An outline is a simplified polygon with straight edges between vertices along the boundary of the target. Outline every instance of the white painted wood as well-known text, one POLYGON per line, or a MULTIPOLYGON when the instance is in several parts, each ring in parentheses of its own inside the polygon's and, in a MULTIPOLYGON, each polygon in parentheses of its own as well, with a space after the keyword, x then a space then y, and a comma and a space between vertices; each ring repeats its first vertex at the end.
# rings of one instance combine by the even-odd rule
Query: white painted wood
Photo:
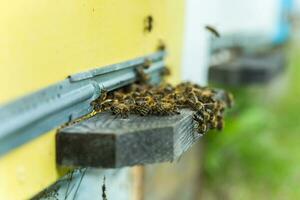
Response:
POLYGON ((184 36, 183 59, 182 62, 182 79, 192 81, 202 85, 206 85, 207 81, 207 77, 209 57, 209 40, 211 36, 204 27, 209 24, 214 24, 215 19, 214 18, 213 10, 215 9, 215 4, 209 1, 199 0, 187 0, 186 3, 185 29, 184 36))

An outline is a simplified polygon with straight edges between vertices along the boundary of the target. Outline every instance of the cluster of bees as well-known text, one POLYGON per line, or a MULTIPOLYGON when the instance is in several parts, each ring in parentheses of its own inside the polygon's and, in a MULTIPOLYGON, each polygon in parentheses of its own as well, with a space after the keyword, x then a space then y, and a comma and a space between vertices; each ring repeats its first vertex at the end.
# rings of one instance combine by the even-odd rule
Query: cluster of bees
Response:
POLYGON ((189 82, 185 82, 174 86, 164 83, 160 85, 138 84, 132 84, 132 85, 117 91, 108 92, 104 90, 99 98, 92 102, 92 105, 96 113, 101 112, 110 112, 118 117, 127 118, 130 114, 134 114, 142 116, 159 115, 157 116, 174 115, 180 114, 180 109, 189 109, 194 111, 193 118, 196 123, 196 127, 198 134, 203 134, 212 129, 222 130, 224 121, 223 116, 224 111, 227 107, 231 107, 233 102, 231 94, 224 92, 225 98, 218 98, 218 91, 207 87, 203 87, 189 82))

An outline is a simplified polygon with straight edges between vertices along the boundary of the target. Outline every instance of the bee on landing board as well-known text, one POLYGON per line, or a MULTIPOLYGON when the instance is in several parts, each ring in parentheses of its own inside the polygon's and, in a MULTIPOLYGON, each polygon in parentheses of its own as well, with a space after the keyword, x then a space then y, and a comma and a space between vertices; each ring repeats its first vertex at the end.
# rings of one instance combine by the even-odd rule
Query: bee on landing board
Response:
POLYGON ((144 70, 144 69, 143 65, 142 67, 137 67, 136 69, 137 79, 139 83, 144 84, 148 83, 149 79, 150 79, 149 75, 146 74, 144 70))
POLYGON ((192 111, 193 119, 196 123, 196 131, 200 134, 204 134, 209 130, 214 129, 221 130, 224 125, 223 115, 226 108, 230 107, 233 103, 233 99, 231 94, 226 92, 221 92, 205 86, 205 87, 189 82, 184 82, 174 86, 169 84, 163 83, 159 85, 152 85, 148 83, 149 76, 144 72, 145 68, 150 67, 151 63, 146 58, 144 63, 135 68, 137 79, 137 83, 109 93, 104 89, 98 99, 92 102, 95 113, 109 111, 117 117, 127 118, 131 114, 142 116, 150 116, 152 115, 163 116, 180 114, 180 109, 188 109, 192 111))
POLYGON ((129 114, 130 110, 128 106, 126 104, 117 102, 114 102, 111 106, 110 108, 113 114, 117 116, 115 117, 121 116, 119 117, 126 118, 130 115, 129 114))

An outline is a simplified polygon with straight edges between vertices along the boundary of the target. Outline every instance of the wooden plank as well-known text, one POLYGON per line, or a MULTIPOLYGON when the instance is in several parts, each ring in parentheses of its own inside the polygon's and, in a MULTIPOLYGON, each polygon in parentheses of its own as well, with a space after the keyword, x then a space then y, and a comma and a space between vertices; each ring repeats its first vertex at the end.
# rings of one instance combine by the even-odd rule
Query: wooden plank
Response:
POLYGON ((201 135, 197 133, 194 127, 195 123, 192 117, 192 111, 188 110, 182 110, 180 115, 166 116, 146 116, 144 117, 132 115, 125 119, 121 118, 117 118, 113 115, 109 113, 100 113, 90 119, 60 130, 56 136, 57 164, 65 166, 96 167, 113 168, 172 161, 179 158, 201 135))

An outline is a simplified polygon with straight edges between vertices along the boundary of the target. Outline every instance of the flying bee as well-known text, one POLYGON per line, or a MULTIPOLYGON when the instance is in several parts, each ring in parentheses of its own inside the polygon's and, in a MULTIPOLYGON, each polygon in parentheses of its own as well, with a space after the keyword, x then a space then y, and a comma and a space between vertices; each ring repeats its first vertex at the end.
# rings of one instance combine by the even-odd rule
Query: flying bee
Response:
POLYGON ((211 33, 216 37, 219 38, 220 36, 219 32, 213 27, 209 25, 206 25, 205 28, 207 30, 211 33))

